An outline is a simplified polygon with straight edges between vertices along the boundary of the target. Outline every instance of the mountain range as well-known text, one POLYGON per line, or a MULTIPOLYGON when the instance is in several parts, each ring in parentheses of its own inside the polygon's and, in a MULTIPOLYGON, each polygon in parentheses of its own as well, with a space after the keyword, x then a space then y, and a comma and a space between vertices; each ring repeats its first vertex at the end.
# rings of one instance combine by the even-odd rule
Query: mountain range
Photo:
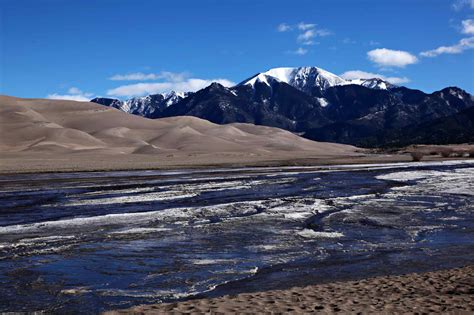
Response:
POLYGON ((312 140, 343 143, 367 147, 388 147, 419 143, 454 143, 474 141, 472 129, 473 124, 472 109, 474 105, 474 97, 460 88, 450 87, 431 93, 394 85, 379 78, 348 80, 317 67, 302 67, 298 68, 276 68, 254 75, 232 87, 225 87, 216 83, 194 93, 178 93, 156 94, 124 101, 108 98, 94 98, 92 102, 120 109, 128 113, 154 119, 177 116, 194 116, 220 124, 240 122, 282 128, 312 140))

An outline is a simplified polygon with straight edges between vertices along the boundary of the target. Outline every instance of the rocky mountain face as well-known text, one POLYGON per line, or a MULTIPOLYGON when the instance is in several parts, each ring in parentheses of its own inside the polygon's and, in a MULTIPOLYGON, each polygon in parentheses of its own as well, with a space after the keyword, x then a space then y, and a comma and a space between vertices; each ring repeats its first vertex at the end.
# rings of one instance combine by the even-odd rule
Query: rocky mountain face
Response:
POLYGON ((464 131, 468 125, 462 126, 463 117, 469 113, 468 109, 474 107, 474 97, 458 87, 450 87, 430 94, 404 87, 399 87, 377 78, 370 79, 347 80, 317 67, 302 67, 300 68, 277 68, 257 74, 230 88, 215 83, 195 93, 166 95, 161 94, 132 99, 124 102, 113 99, 95 99, 91 101, 104 105, 118 108, 127 112, 151 118, 156 118, 187 115, 199 117, 220 124, 240 122, 283 128, 313 140, 351 144, 360 146, 375 147, 417 143, 437 143, 437 138, 432 136, 434 128, 442 128, 445 133, 460 132, 465 136, 457 137, 444 134, 443 139, 474 141, 470 132, 464 131), (443 125, 443 117, 451 119, 448 125, 443 125))
POLYGON ((231 88, 227 88, 219 84, 215 83, 163 111, 163 117, 183 115, 190 115, 203 118, 219 124, 241 122, 278 127, 292 131, 302 130, 306 128, 299 125, 318 127, 329 121, 322 116, 322 108, 316 99, 284 83, 274 80, 269 80, 270 85, 257 81, 254 86, 241 85, 231 88))
POLYGON ((157 118, 161 117, 161 112, 168 107, 177 103, 192 93, 180 93, 172 91, 169 93, 148 95, 144 97, 138 97, 123 101, 117 99, 107 98, 95 98, 90 101, 92 102, 111 107, 116 108, 128 113, 149 118, 157 118))
MULTIPOLYGON (((403 134, 407 141, 397 141, 410 143, 414 142, 411 134, 402 132, 408 128, 420 125, 428 129, 429 124, 422 124, 453 115, 474 106, 474 100, 471 95, 458 88, 447 88, 431 94, 426 94, 420 91, 403 88, 396 88, 389 90, 375 90, 353 85, 335 87, 329 89, 325 95, 331 105, 325 108, 323 114, 333 122, 318 128, 306 130, 304 136, 310 139, 333 142, 348 143, 371 147, 382 146, 389 146, 397 143, 394 139, 388 141, 387 134, 403 134)), ((419 138, 417 142, 435 143, 434 139, 425 139, 419 138)))

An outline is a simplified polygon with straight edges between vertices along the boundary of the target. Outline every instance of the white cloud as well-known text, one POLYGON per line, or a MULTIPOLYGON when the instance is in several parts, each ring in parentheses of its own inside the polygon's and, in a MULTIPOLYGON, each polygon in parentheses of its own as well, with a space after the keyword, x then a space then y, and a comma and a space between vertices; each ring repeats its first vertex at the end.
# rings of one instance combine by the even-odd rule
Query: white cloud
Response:
POLYGON ((312 39, 316 36, 315 31, 311 29, 306 31, 305 31, 297 36, 297 41, 304 44, 308 45, 313 43, 312 39))
POLYGON ((332 33, 326 30, 309 29, 301 33, 297 36, 297 41, 302 44, 307 45, 313 45, 314 43, 313 39, 317 36, 324 37, 322 36, 327 36, 331 34, 332 33))
POLYGON ((315 45, 314 38, 317 37, 322 37, 327 36, 333 33, 326 29, 318 29, 316 24, 310 23, 301 22, 295 25, 289 25, 285 23, 280 24, 276 29, 280 32, 284 32, 294 30, 298 32, 297 38, 297 42, 304 45, 315 45))
POLYGON ((452 4, 452 8, 457 11, 458 11, 464 8, 464 7, 468 7, 472 9, 474 9, 474 0, 457 0, 452 4))
POLYGON ((297 55, 305 55, 308 51, 308 50, 301 47, 299 47, 299 48, 293 51, 290 52, 297 55))
POLYGON ((72 87, 68 89, 68 93, 73 94, 83 94, 83 93, 79 88, 75 87, 72 87))
POLYGON ((301 22, 297 24, 297 28, 302 31, 304 31, 315 28, 316 24, 313 24, 301 22))
POLYGON ((53 93, 55 94, 50 94, 46 97, 49 99, 67 100, 82 101, 90 101, 90 98, 83 95, 67 94, 62 94, 53 93))
POLYGON ((347 71, 340 75, 343 78, 347 80, 364 79, 380 78, 381 79, 393 84, 400 84, 410 82, 410 80, 406 77, 388 77, 384 75, 376 73, 367 72, 359 70, 349 70, 351 71, 347 71))
POLYGON ((406 51, 386 49, 387 48, 376 49, 372 50, 367 53, 369 60, 370 60, 380 66, 387 67, 404 67, 407 65, 413 64, 418 62, 417 57, 406 51))
MULTIPOLYGON (((441 46, 437 48, 430 50, 421 52, 419 56, 426 57, 436 57, 443 54, 458 54, 462 53, 466 50, 473 49, 474 47, 474 36, 463 38, 457 43, 449 46, 441 46)), ((467 19, 462 21, 461 33, 469 35, 474 35, 474 19, 467 19)), ((474 0, 473 0, 473 9, 474 7, 474 0)))
POLYGON ((76 87, 72 87, 70 88, 69 88, 67 94, 61 94, 55 93, 47 95, 48 100, 49 99, 68 100, 81 101, 90 101, 93 95, 92 93, 88 93, 84 92, 78 88, 76 87))
POLYGON ((318 36, 322 37, 331 35, 332 33, 331 31, 324 29, 318 29, 316 30, 315 31, 317 36, 318 36))
POLYGON ((280 23, 282 24, 278 25, 277 30, 280 32, 284 32, 292 30, 292 26, 289 25, 285 23, 280 23))
POLYGON ((157 75, 152 73, 148 74, 142 73, 131 73, 129 74, 116 74, 109 78, 109 80, 116 81, 125 81, 144 80, 154 80, 159 79, 157 75))
POLYGON ((182 81, 186 78, 189 77, 189 73, 185 72, 178 73, 163 71, 159 73, 143 73, 139 72, 126 74, 116 74, 109 78, 109 80, 116 81, 140 81, 155 80, 164 79, 168 81, 176 81, 174 82, 182 81))
POLYGON ((457 44, 450 46, 441 46, 435 49, 426 51, 420 53, 421 56, 426 57, 434 57, 438 56, 442 54, 459 54, 465 51, 466 50, 473 49, 474 47, 474 37, 470 37, 468 38, 464 38, 460 40, 457 44))
POLYGON ((465 34, 474 34, 474 20, 470 19, 467 19, 462 21, 462 33, 465 34))
POLYGON ((179 92, 191 92, 199 90, 208 86, 213 82, 219 83, 225 86, 233 86, 235 83, 226 79, 213 79, 211 80, 194 78, 191 78, 181 81, 156 82, 152 83, 139 83, 121 86, 107 91, 107 96, 126 97, 141 96, 150 94, 154 94, 166 92, 173 90, 179 92))

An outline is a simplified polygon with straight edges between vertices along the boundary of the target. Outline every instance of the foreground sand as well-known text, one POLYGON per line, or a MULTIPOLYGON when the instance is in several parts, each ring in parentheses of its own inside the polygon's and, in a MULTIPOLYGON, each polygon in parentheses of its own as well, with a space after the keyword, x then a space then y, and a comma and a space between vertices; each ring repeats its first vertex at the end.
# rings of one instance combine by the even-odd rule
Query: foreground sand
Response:
POLYGON ((178 303, 162 304, 138 306, 128 310, 112 311, 105 314, 149 314, 178 313, 285 313, 289 312, 304 313, 314 312, 321 313, 416 313, 441 313, 472 314, 474 310, 474 266, 426 273, 379 277, 359 281, 341 282, 281 290, 225 296, 220 298, 192 300, 178 303))

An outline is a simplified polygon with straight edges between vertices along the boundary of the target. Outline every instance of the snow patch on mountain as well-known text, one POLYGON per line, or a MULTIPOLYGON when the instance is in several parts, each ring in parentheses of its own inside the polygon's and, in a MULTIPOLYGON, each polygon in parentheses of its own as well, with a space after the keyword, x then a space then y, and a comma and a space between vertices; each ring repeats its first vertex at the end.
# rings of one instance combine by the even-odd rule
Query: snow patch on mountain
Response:
POLYGON ((168 107, 175 104, 190 94, 191 93, 185 92, 180 92, 170 91, 172 92, 162 94, 162 95, 164 99, 164 104, 168 107))
POLYGON ((329 105, 329 102, 324 98, 317 98, 318 101, 321 107, 325 107, 329 105))
POLYGON ((347 84, 351 84, 360 85, 368 88, 375 89, 387 90, 396 86, 392 84, 379 78, 372 78, 370 79, 359 79, 349 80, 348 79, 347 84))

